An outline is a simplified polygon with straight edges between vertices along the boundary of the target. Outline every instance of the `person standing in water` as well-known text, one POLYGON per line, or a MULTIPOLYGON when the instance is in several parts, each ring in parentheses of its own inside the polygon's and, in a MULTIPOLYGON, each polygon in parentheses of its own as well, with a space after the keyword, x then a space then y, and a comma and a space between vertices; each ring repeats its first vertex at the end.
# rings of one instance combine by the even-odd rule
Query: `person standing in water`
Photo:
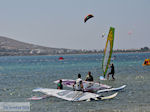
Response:
POLYGON ((89 71, 87 76, 86 77, 85 81, 94 81, 93 78, 93 76, 92 76, 90 71, 89 71))
POLYGON ((62 80, 59 80, 59 83, 57 85, 57 89, 63 89, 62 80))
POLYGON ((73 84, 73 89, 77 91, 83 91, 83 82, 81 78, 81 74, 78 74, 78 79, 76 79, 74 86, 73 84))
POLYGON ((109 80, 109 75, 111 74, 112 75, 112 79, 115 80, 114 75, 115 71, 113 63, 112 63, 110 67, 111 69, 111 73, 110 71, 107 75, 107 80, 109 80))

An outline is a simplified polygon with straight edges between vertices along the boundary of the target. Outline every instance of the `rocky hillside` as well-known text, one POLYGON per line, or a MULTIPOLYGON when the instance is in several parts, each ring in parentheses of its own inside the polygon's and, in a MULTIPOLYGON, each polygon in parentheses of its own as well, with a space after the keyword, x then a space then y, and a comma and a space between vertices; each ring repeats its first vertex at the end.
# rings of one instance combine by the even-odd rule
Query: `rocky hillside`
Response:
POLYGON ((32 44, 30 44, 22 42, 12 39, 5 37, 0 36, 0 56, 5 56, 12 55, 10 56, 19 55, 51 55, 60 54, 64 54, 68 52, 72 51, 72 50, 60 48, 54 48, 41 46, 32 44))

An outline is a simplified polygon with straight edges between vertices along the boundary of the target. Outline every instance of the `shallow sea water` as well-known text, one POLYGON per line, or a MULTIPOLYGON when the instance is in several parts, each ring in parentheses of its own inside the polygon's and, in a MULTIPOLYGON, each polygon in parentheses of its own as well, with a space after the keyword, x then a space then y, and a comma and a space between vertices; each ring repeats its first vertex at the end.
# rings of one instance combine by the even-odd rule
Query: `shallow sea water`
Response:
MULTIPOLYGON (((57 88, 53 81, 63 78, 70 79, 76 79, 78 73, 81 73, 83 79, 85 79, 87 72, 91 71, 95 81, 98 82, 99 80, 99 76, 102 75, 102 70, 101 66, 102 62, 102 54, 92 54, 88 55, 64 55, 64 60, 60 61, 58 60, 59 56, 26 56, 0 57, 0 102, 30 102, 26 99, 35 95, 42 95, 37 93, 32 92, 32 90, 38 87, 51 88, 57 88)), ((58 98, 52 97, 38 101, 30 101, 31 107, 31 112, 150 112, 150 66, 143 67, 142 64, 145 58, 150 58, 150 53, 127 53, 125 54, 112 54, 117 57, 112 61, 115 66, 115 74, 116 80, 114 81, 111 80, 107 81, 100 81, 102 83, 110 85, 114 87, 118 87, 124 84, 128 85, 124 90, 120 91, 118 95, 114 99, 102 101, 82 102, 69 102, 58 98)), ((115 92, 110 92, 109 93, 105 93, 102 95, 109 95, 115 92)), ((64 89, 70 89, 65 87, 64 89)))

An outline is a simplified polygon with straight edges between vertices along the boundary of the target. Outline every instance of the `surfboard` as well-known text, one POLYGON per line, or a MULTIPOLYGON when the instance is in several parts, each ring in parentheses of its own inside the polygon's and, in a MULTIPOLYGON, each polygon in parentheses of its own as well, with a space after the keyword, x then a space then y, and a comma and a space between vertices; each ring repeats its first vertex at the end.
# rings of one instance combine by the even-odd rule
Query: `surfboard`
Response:
MULTIPOLYGON (((83 81, 84 92, 85 91, 90 92, 88 91, 92 92, 90 91, 95 92, 99 90, 112 88, 111 87, 111 86, 99 83, 95 82, 83 81)), ((62 84, 68 87, 73 88, 73 86, 75 82, 75 80, 69 79, 60 79, 62 80, 62 84)), ((57 80, 53 82, 57 84, 59 81, 60 80, 57 80)))
POLYGON ((35 92, 40 92, 45 94, 49 96, 53 96, 59 98, 69 101, 85 101, 85 100, 98 98, 99 100, 110 99, 114 98, 117 94, 117 93, 114 94, 106 97, 102 97, 98 94, 87 92, 78 91, 64 90, 53 89, 45 88, 39 88, 32 90, 35 92))
POLYGON ((122 85, 124 86, 121 86, 117 88, 112 88, 108 89, 98 90, 97 93, 107 92, 112 91, 118 91, 123 89, 127 86, 126 85, 122 85))
POLYGON ((41 97, 35 96, 34 96, 30 98, 27 99, 29 100, 41 100, 51 96, 47 95, 43 95, 45 96, 39 96, 41 97))
POLYGON ((100 76, 100 80, 106 80, 108 79, 104 78, 104 76, 100 76))
POLYGON ((118 93, 117 92, 109 96, 101 97, 101 100, 111 99, 117 96, 118 93))

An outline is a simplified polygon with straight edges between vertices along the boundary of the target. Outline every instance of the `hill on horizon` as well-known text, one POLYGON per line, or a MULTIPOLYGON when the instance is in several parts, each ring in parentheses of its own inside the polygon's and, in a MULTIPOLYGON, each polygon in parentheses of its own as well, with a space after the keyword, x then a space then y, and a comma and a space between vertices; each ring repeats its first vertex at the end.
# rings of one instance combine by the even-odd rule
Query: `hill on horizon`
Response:
POLYGON ((46 47, 38 45, 32 44, 27 43, 15 40, 7 37, 1 36, 0 37, 0 55, 50 55, 59 54, 63 53, 62 54, 68 50, 68 52, 71 50, 63 48, 58 48, 46 47))
MULTIPOLYGON (((0 56, 22 56, 39 55, 52 55, 73 54, 81 54, 98 53, 102 53, 105 51, 101 50, 89 50, 83 49, 78 50, 72 49, 58 48, 46 47, 38 45, 32 44, 27 43, 15 40, 7 37, 1 36, 0 37, 0 56)), ((145 48, 135 49, 119 49, 112 51, 115 53, 132 52, 150 52, 150 49, 147 47, 143 47, 145 48)))

